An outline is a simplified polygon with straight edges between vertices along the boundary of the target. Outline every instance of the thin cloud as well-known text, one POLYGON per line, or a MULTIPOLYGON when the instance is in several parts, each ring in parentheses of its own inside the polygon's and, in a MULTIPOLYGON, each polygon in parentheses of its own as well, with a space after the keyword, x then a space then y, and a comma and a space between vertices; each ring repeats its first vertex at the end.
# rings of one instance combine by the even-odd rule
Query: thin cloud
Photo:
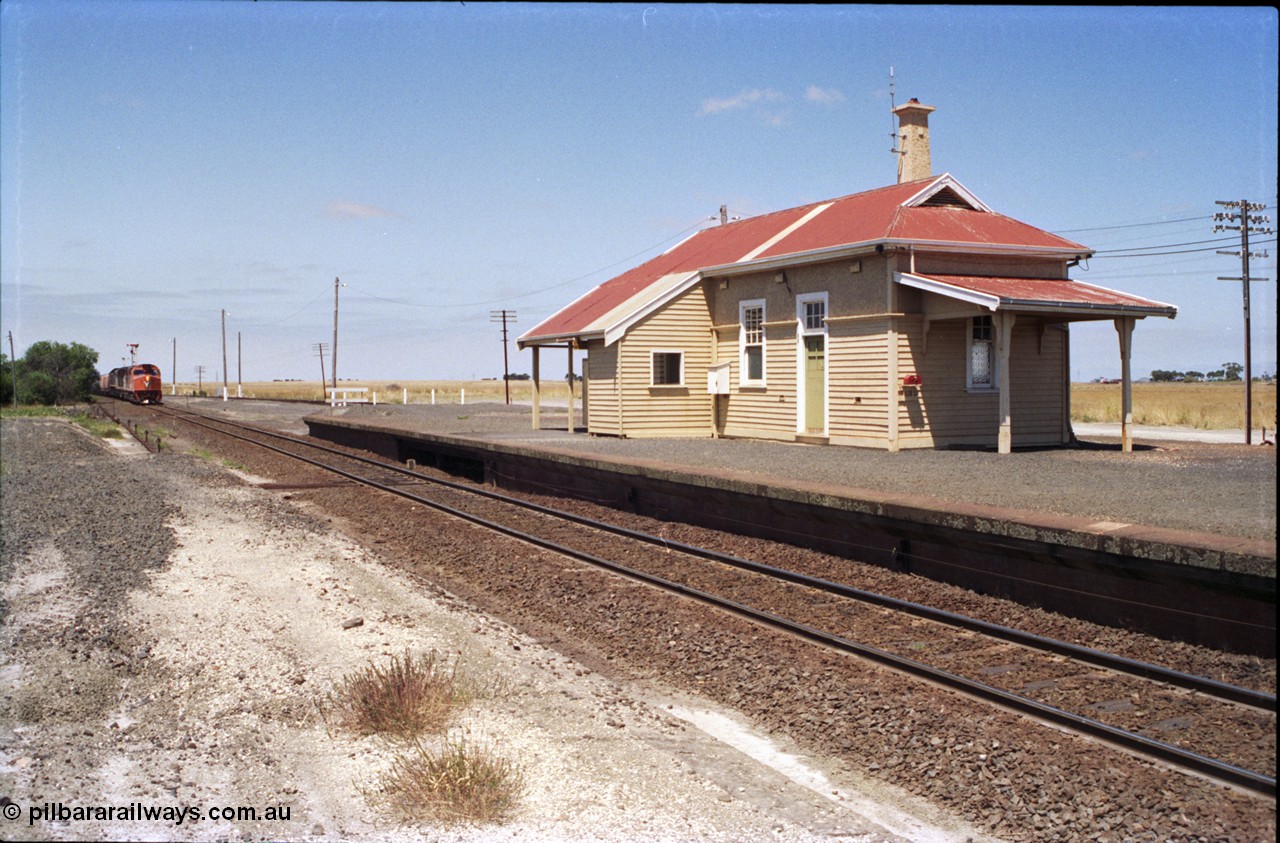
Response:
POLYGON ((701 115, 717 114, 746 108, 768 102, 778 102, 786 99, 785 95, 773 89, 752 89, 743 91, 735 96, 724 98, 709 98, 703 101, 699 113, 701 115))
POLYGON ((845 100, 845 96, 840 90, 832 88, 828 89, 821 88, 811 84, 807 89, 804 97, 806 101, 822 105, 830 105, 837 104, 845 100))
POLYGON ((325 215, 333 218, 346 219, 395 218, 399 218, 403 215, 396 212, 370 205, 345 201, 331 201, 325 207, 325 215))

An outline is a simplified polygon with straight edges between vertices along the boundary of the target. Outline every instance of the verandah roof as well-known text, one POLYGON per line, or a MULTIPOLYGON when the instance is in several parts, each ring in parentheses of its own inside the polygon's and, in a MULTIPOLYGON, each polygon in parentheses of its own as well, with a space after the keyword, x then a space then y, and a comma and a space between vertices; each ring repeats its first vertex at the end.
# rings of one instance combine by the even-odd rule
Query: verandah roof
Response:
POLYGON ((1049 311, 1068 321, 1072 319, 1100 319, 1127 316, 1142 318, 1149 316, 1176 317, 1176 306, 1069 279, 1048 279, 961 275, 895 273, 895 282, 980 306, 992 311, 1049 311))

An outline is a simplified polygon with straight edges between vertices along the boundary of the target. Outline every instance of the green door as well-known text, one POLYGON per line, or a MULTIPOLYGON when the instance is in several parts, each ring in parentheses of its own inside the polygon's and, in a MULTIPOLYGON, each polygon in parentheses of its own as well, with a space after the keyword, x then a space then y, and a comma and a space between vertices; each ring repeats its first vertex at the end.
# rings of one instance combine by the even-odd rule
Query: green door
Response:
POLYGON ((816 432, 823 432, 825 428, 825 336, 816 335, 804 337, 806 362, 805 371, 805 426, 807 431, 816 432))

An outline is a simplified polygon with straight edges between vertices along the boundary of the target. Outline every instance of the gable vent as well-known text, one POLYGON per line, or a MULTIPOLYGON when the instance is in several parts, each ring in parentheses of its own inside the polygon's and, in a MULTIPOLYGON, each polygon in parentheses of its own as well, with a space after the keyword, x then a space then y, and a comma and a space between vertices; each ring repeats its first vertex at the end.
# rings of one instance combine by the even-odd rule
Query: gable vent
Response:
POLYGON ((944 188, 920 203, 919 207, 953 207, 973 210, 973 205, 950 188, 944 188))

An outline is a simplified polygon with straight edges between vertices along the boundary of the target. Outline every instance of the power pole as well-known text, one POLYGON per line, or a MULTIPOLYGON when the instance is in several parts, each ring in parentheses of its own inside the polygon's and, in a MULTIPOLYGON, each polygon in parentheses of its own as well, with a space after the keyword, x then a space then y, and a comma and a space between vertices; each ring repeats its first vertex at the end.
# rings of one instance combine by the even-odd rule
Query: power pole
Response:
POLYGON ((12 399, 13 407, 17 408, 18 393, 17 364, 14 349, 14 344, 12 331, 8 331, 8 339, 10 347, 10 353, 13 381, 13 394, 12 399))
POLYGON ((1214 231, 1239 231, 1241 236, 1241 247, 1239 251, 1218 250, 1218 254, 1237 256, 1241 257, 1242 277, 1218 277, 1218 280, 1242 281, 1244 330, 1245 434, 1245 444, 1252 444, 1252 399, 1250 301, 1250 284, 1252 280, 1264 281, 1270 279, 1250 278, 1250 257, 1267 258, 1266 252, 1255 253, 1250 251, 1249 234, 1272 234, 1274 230, 1261 224, 1270 222, 1269 217, 1258 215, 1251 212, 1265 210, 1265 205, 1241 200, 1237 201, 1216 201, 1217 205, 1233 210, 1214 214, 1214 218, 1219 224, 1214 226, 1214 231))
POLYGON ((224 384, 223 391, 224 400, 227 396, 228 386, 227 354, 226 347, 226 341, 225 320, 228 312, 224 309, 221 311, 222 317, 222 372, 224 384))
POLYGON ((324 362, 324 356, 325 352, 328 348, 328 344, 324 343, 317 343, 312 346, 317 351, 320 360, 322 393, 321 398, 324 399, 324 389, 326 381, 324 362))
POLYGON ((510 377, 508 359, 508 322, 513 323, 517 322, 517 313, 513 310, 502 309, 497 311, 491 311, 491 322, 502 322, 502 336, 504 363, 504 379, 506 399, 506 404, 510 405, 510 377))
POLYGON ((177 379, 176 360, 176 337, 174 337, 172 341, 173 347, 173 358, 171 370, 172 383, 171 386, 171 395, 176 395, 176 383, 177 379))
POLYGON ((331 367, 332 381, 332 386, 336 391, 337 385, 337 357, 338 337, 339 291, 340 283, 339 278, 335 277, 334 288, 334 321, 332 351, 331 367))
POLYGON ((237 370, 238 392, 238 398, 242 396, 242 355, 241 332, 237 331, 237 370))
POLYGON ((195 368, 198 378, 198 385, 197 394, 202 393, 203 376, 205 371, 205 366, 201 365, 197 365, 195 368))

